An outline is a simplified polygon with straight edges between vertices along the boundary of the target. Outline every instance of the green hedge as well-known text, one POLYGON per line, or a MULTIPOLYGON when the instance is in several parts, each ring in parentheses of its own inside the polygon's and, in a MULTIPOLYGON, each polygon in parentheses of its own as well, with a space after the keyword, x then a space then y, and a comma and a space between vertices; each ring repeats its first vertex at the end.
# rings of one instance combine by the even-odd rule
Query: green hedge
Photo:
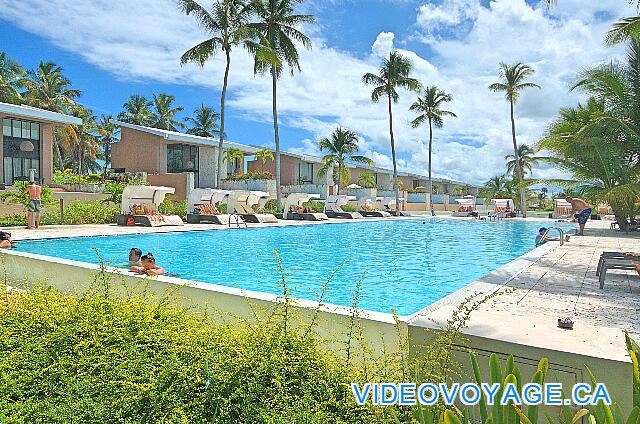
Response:
POLYGON ((279 326, 267 322, 254 326, 237 324, 233 327, 210 324, 204 315, 168 306, 164 303, 137 297, 116 298, 104 295, 100 292, 78 297, 65 296, 54 289, 37 288, 27 293, 8 293, 0 303, 0 421, 61 423, 80 422, 159 422, 192 423, 197 422, 250 423, 331 422, 374 422, 373 408, 355 406, 349 385, 353 378, 336 358, 319 349, 314 339, 294 332, 282 332, 279 326))

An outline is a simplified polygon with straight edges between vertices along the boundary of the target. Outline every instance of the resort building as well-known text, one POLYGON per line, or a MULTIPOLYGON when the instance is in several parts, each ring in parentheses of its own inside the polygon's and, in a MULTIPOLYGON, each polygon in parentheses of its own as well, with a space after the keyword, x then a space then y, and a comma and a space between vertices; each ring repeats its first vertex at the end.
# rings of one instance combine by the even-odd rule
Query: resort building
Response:
POLYGON ((2 185, 11 185, 17 181, 25 181, 33 177, 37 181, 44 184, 51 184, 53 169, 54 128, 61 126, 82 124, 82 120, 75 117, 28 106, 0 103, 0 120, 2 124, 2 131, 0 135, 0 155, 2 159, 0 163, 0 174, 2 178, 2 185))
MULTIPOLYGON (((189 188, 206 188, 215 186, 216 171, 218 154, 218 140, 121 122, 114 121, 121 129, 121 140, 112 146, 112 171, 117 172, 137 173, 142 172, 147 173, 147 181, 152 184, 169 186, 176 188, 175 198, 184 199, 189 188)), ((314 193, 324 197, 337 192, 330 173, 321 177, 319 173, 322 166, 322 157, 281 152, 281 190, 284 195, 295 192, 314 193)), ((234 148, 239 150, 244 154, 244 158, 237 158, 231 163, 224 162, 223 180, 230 175, 249 173, 270 173, 275 176, 275 162, 268 158, 264 163, 254 155, 261 147, 224 141, 224 149, 234 148)), ((379 193, 392 190, 393 174, 392 170, 358 164, 348 164, 351 174, 351 180, 348 185, 358 183, 358 176, 363 172, 373 173, 379 193)), ((243 189, 265 191, 275 195, 276 188, 274 182, 246 180, 247 181, 223 181, 220 187, 228 189, 243 189)), ((439 179, 433 179, 438 192, 444 194, 451 193, 454 187, 464 187, 466 194, 477 195, 478 187, 464 183, 439 179)), ((398 173, 404 190, 428 186, 428 178, 416 174, 398 173)))
MULTIPOLYGON (((121 140, 113 145, 112 154, 112 170, 116 172, 143 172, 148 174, 147 178, 150 183, 157 185, 164 185, 176 188, 176 198, 184 198, 189 187, 213 187, 215 183, 218 153, 218 140, 181 133, 114 121, 121 129, 121 140)), ((227 176, 244 170, 244 161, 238 157, 232 164, 225 163, 223 178, 227 176)), ((224 142, 224 149, 237 148, 247 155, 254 154, 258 149, 248 146, 230 142, 224 142)))

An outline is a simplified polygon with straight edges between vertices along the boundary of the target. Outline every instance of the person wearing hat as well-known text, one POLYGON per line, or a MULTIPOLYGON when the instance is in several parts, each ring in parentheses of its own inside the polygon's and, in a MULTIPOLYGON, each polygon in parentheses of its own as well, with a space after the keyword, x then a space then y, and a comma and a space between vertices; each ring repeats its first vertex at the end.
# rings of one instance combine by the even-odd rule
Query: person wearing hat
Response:
MULTIPOLYGON (((544 227, 541 227, 538 232, 538 234, 536 237, 536 246, 539 246, 549 241, 560 241, 560 238, 555 237, 551 237, 548 233, 547 235, 548 228, 544 227)), ((570 237, 571 236, 567 235, 565 237, 565 241, 569 241, 570 237)))

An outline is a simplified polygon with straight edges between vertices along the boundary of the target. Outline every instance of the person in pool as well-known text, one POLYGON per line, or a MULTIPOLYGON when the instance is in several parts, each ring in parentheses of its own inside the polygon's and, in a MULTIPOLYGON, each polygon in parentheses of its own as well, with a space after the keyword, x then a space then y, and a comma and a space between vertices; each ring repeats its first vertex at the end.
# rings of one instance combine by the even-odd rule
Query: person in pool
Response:
MULTIPOLYGON (((536 246, 539 246, 549 241, 560 241, 560 238, 554 237, 549 236, 549 234, 546 234, 548 230, 549 229, 545 227, 541 227, 539 230, 538 234, 536 237, 536 246)), ((565 235, 565 241, 569 241, 570 240, 570 236, 569 235, 565 235)))
POLYGON ((130 272, 142 273, 144 269, 141 264, 141 259, 142 253, 141 249, 137 248, 132 248, 129 253, 129 258, 128 263, 130 272))
POLYGON ((14 247, 14 244, 11 238, 11 234, 7 232, 1 231, 0 232, 0 248, 9 249, 14 247))
POLYGON ((584 233, 585 226, 592 212, 592 207, 584 200, 579 198, 565 197, 567 202, 571 203, 572 207, 572 214, 574 214, 574 218, 571 222, 579 222, 579 230, 578 235, 582 236, 584 233))
POLYGON ((145 274, 151 276, 156 276, 165 274, 165 270, 160 266, 156 265, 155 260, 153 254, 149 252, 141 257, 140 262, 143 269, 140 273, 145 274))

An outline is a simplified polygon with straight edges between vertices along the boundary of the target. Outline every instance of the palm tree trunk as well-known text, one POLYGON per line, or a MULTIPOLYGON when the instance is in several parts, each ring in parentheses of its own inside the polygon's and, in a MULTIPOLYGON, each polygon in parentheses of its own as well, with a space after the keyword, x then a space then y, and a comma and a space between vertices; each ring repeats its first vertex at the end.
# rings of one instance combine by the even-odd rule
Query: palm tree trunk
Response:
POLYGON ((54 146, 56 150, 56 154, 58 159, 58 164, 61 171, 64 171, 65 169, 60 147, 58 142, 54 142, 54 146))
MULTIPOLYGON (((514 114, 514 106, 512 98, 510 101, 510 113, 512 129, 512 138, 514 150, 514 155, 516 163, 516 170, 517 182, 521 183, 524 179, 524 177, 519 157, 517 144, 516 137, 516 132, 514 114)), ((526 218, 526 209, 527 209, 524 189, 520 187, 520 206, 523 218, 526 218)))
POLYGON ((396 208, 395 215, 400 216, 399 209, 400 211, 399 192, 398 179, 396 158, 395 143, 393 129, 392 99, 390 95, 388 95, 388 102, 389 124, 390 138, 392 157, 393 168, 394 186, 396 202, 396 208))
POLYGON ((274 138, 276 154, 275 155, 276 200, 279 208, 282 203, 281 194, 281 163, 280 150, 279 133, 277 115, 277 74, 274 66, 271 67, 272 81, 272 106, 274 130, 274 138))
POLYGON ((223 86, 220 99, 220 132, 219 136, 217 170, 215 182, 215 188, 220 188, 220 184, 222 179, 223 159, 223 148, 225 129, 225 102, 231 58, 230 57, 230 51, 225 48, 226 60, 226 64, 223 82, 223 86))
POLYGON ((433 192, 432 169, 432 145, 433 139, 432 120, 429 116, 429 145, 428 150, 429 148, 428 168, 429 190, 429 204, 432 217, 435 216, 434 208, 433 203, 433 192))

